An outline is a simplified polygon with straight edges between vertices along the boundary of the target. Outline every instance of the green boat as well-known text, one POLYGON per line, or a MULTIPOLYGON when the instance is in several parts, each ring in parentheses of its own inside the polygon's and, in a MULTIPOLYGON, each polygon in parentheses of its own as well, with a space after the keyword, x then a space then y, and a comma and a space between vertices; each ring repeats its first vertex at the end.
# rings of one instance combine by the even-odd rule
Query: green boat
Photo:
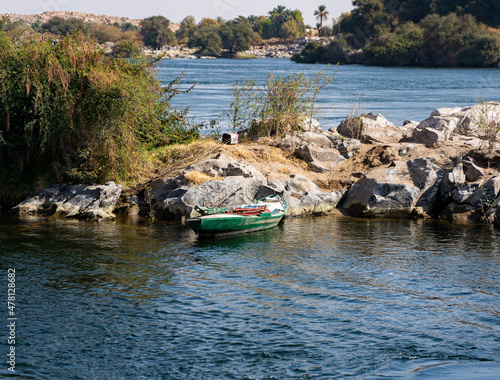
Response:
POLYGON ((209 208, 196 206, 195 209, 201 216, 186 219, 186 224, 195 232, 200 236, 214 236, 238 234, 256 231, 271 228, 277 225, 281 220, 285 214, 287 209, 287 203, 281 194, 272 194, 272 195, 262 198, 250 204, 237 206, 232 208, 209 208))

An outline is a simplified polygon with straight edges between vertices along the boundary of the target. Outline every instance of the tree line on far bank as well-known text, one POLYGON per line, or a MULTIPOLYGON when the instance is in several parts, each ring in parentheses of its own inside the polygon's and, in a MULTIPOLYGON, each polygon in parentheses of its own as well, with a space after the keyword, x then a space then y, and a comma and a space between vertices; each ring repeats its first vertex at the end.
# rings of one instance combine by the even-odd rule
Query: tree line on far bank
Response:
POLYGON ((246 17, 240 16, 232 20, 202 18, 197 24, 194 16, 187 16, 181 21, 179 29, 174 33, 169 20, 163 16, 154 16, 141 20, 139 27, 130 23, 120 24, 104 24, 96 23, 86 24, 81 20, 74 18, 65 19, 55 16, 45 23, 37 22, 28 27, 20 22, 4 23, 4 29, 20 34, 47 33, 57 39, 79 31, 89 38, 93 38, 99 43, 112 42, 114 46, 114 54, 124 56, 131 56, 139 52, 140 48, 144 46, 153 49, 159 49, 167 45, 171 46, 182 45, 200 49, 199 53, 205 55, 220 56, 224 48, 230 55, 249 49, 252 45, 259 44, 264 40, 275 38, 284 40, 293 39, 304 35, 306 28, 301 11, 289 9, 285 6, 279 5, 273 9, 265 16, 257 16, 253 15, 246 17))
POLYGON ((349 14, 343 14, 334 26, 334 32, 337 37, 327 47, 314 42, 309 43, 301 53, 291 59, 300 63, 358 63, 372 65, 401 66, 464 67, 488 67, 496 63, 500 56, 500 2, 491 0, 456 1, 444 0, 353 0, 354 9, 349 14))

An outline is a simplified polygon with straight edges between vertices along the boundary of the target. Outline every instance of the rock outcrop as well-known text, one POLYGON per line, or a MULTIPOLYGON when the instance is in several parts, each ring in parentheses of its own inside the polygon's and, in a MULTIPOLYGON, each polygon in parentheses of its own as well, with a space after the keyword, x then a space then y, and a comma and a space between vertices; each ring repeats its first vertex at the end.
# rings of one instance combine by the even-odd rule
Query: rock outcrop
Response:
POLYGON ((103 185, 77 185, 61 184, 53 186, 42 191, 36 195, 28 198, 11 210, 19 215, 34 214, 51 215, 95 220, 106 219, 111 219, 116 216, 112 213, 114 209, 122 190, 122 186, 118 185, 113 182, 109 182, 103 185))
POLYGON ((378 168, 373 170, 350 187, 344 200, 341 205, 351 216, 379 216, 406 217, 411 213, 418 202, 421 191, 414 183, 407 166, 405 162, 395 161, 389 168, 378 168))
MULTIPOLYGON (((489 137, 480 131, 487 127, 493 131, 500 122, 500 105, 494 101, 471 107, 459 108, 441 108, 432 112, 429 118, 419 123, 409 121, 402 127, 397 127, 380 115, 369 114, 343 121, 337 129, 323 130, 315 119, 305 118, 301 121, 299 131, 276 140, 271 144, 294 154, 292 159, 283 164, 284 156, 276 155, 276 165, 270 162, 263 166, 257 159, 265 147, 253 147, 254 151, 248 153, 257 167, 231 157, 223 154, 187 167, 177 177, 158 179, 150 183, 144 192, 129 201, 138 209, 154 211, 160 219, 179 219, 197 215, 194 206, 227 207, 248 203, 274 192, 282 192, 289 205, 287 216, 325 213, 338 205, 347 215, 370 217, 433 217, 455 221, 479 221, 500 224, 500 174, 498 170, 500 149, 489 137), (341 190, 324 191, 317 184, 325 188, 341 190), (286 166, 295 165, 295 172, 286 166)), ((95 219, 111 218, 122 187, 112 183, 99 186, 71 185, 65 184, 54 186, 26 200, 13 209, 21 214, 35 213, 95 219)))
POLYGON ((407 128, 402 129, 402 128, 396 126, 380 114, 375 115, 371 113, 367 113, 357 117, 350 117, 340 123, 340 124, 337 128, 338 133, 345 137, 358 139, 363 143, 397 143, 403 139, 408 133, 407 128))
POLYGON ((458 108, 443 108, 437 109, 431 113, 429 118, 420 122, 407 141, 433 146, 437 146, 442 143, 451 139, 453 135, 460 135, 482 139, 492 142, 496 140, 500 137, 500 103, 496 102, 485 102, 470 107, 458 108))

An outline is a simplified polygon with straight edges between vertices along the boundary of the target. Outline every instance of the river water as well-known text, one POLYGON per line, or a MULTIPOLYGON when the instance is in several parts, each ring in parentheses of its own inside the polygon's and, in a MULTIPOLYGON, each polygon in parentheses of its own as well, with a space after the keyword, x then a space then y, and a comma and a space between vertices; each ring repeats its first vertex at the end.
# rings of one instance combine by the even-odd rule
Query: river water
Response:
MULTIPOLYGON (((395 379, 499 379, 500 371, 500 231, 490 226, 454 225, 423 221, 365 220, 331 217, 287 219, 274 229, 241 236, 214 240, 198 240, 190 230, 179 224, 133 222, 128 220, 98 223, 38 218, 17 219, 0 214, 0 249, 3 302, 0 314, 0 377, 8 377, 10 319, 15 319, 15 375, 20 379, 308 379, 395 379), (8 269, 15 269, 15 309, 8 309, 8 269)), ((335 110, 327 108, 321 121, 326 129, 348 116, 359 90, 363 112, 379 112, 398 125, 407 119, 422 120, 436 107, 471 105, 479 98, 499 99, 499 70, 459 69, 377 68, 357 66, 340 66, 335 82, 320 96, 321 106, 335 104, 335 110)), ((175 100, 177 107, 191 106, 191 114, 200 121, 215 117, 229 107, 232 81, 248 78, 262 81, 268 71, 283 75, 300 70, 311 76, 315 68, 311 65, 298 65, 286 60, 165 60, 157 73, 166 84, 184 70, 183 88, 197 81, 199 85, 188 95, 179 95, 175 100)))
MULTIPOLYGON (((0 218, 0 240, 4 299, 7 295, 7 268, 16 269, 16 373, 21 379, 214 379, 395 379, 499 379, 500 370, 500 231, 488 226, 452 225, 426 221, 362 220, 332 216, 284 220, 277 228, 246 235, 214 240, 200 240, 181 224, 150 224, 121 220, 101 223, 35 218, 21 219, 0 218)), ((1 354, 0 377, 9 375, 5 358, 8 351, 6 302, 2 302, 1 354)))
MULTIPOLYGON (((354 108, 360 99, 360 113, 366 112, 379 113, 397 125, 402 125, 405 120, 423 121, 434 109, 444 107, 462 107, 474 105, 481 99, 490 100, 500 100, 500 69, 442 68, 402 68, 372 67, 353 65, 332 67, 332 74, 337 71, 334 81, 321 92, 318 99, 318 105, 324 109, 318 118, 324 128, 337 127, 340 122, 352 114, 354 108)), ((226 59, 210 60, 171 59, 162 61, 157 75, 167 84, 183 72, 182 88, 187 88, 191 85, 197 83, 193 91, 186 95, 179 95, 173 99, 174 105, 183 108, 191 106, 191 114, 196 120, 205 121, 218 117, 227 111, 232 100, 231 83, 250 78, 262 84, 268 73, 273 73, 277 76, 286 76, 292 73, 302 73, 311 76, 326 65, 296 64, 287 59, 270 59, 236 60, 226 59)), ((229 125, 227 118, 221 117, 221 125, 229 125)))

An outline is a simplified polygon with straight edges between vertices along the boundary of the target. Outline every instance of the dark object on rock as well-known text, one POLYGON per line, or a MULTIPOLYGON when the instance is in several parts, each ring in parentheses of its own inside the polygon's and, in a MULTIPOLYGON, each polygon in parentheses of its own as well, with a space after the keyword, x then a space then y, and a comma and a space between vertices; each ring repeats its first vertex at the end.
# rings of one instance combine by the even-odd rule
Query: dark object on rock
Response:
POLYGON ((222 143, 231 145, 238 144, 239 140, 239 135, 235 133, 224 133, 222 136, 222 143))

